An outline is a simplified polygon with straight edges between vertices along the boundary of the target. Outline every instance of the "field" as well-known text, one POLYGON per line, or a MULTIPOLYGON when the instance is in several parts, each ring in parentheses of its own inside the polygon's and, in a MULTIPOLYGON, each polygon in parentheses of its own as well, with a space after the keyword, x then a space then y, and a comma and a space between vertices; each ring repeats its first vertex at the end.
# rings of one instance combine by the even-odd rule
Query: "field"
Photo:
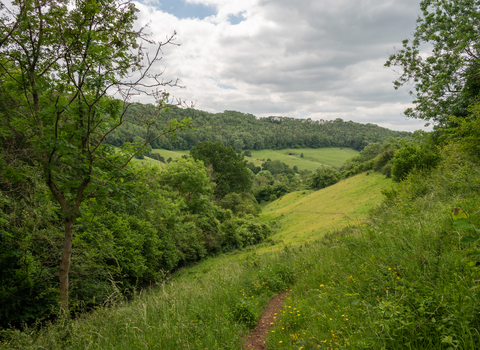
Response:
POLYGON ((475 226, 480 228, 478 191, 480 168, 455 163, 461 155, 456 154, 452 161, 430 177, 423 174, 412 177, 406 183, 389 190, 391 181, 376 173, 358 175, 316 192, 294 192, 265 206, 262 218, 266 221, 277 222, 277 232, 262 244, 210 258, 178 271, 165 282, 128 300, 112 295, 112 307, 96 311, 71 320, 59 320, 49 328, 39 331, 34 328, 12 333, 0 345, 3 349, 158 349, 231 350, 244 349, 244 341, 262 313, 262 309, 275 294, 289 290, 284 306, 277 310, 265 341, 268 350, 316 349, 477 349, 480 342, 479 269, 467 254, 472 250, 459 246, 459 234, 467 234, 453 227, 451 217, 452 207, 459 206, 467 212, 475 226), (381 189, 385 189, 388 200, 375 207, 382 200, 381 189), (360 220, 371 209, 370 217, 360 220))
POLYGON ((264 159, 279 160, 289 165, 290 167, 297 166, 299 170, 316 170, 319 166, 324 165, 339 167, 344 164, 346 160, 358 154, 357 151, 347 148, 321 148, 317 149, 305 148, 301 148, 297 149, 269 150, 252 151, 252 157, 246 157, 246 159, 258 166, 259 166, 264 162, 258 159, 264 159), (300 157, 303 152, 304 158, 300 157), (288 155, 288 153, 296 154, 294 155, 288 155))
MULTIPOLYGON (((330 166, 339 167, 348 159, 358 154, 357 151, 347 148, 321 148, 317 149, 305 148, 299 148, 301 149, 265 150, 251 151, 253 157, 245 157, 245 159, 259 167, 264 162, 261 159, 279 160, 289 165, 290 167, 297 166, 299 170, 309 170, 313 171, 322 165, 326 165, 330 166), (288 153, 292 153, 296 155, 288 155, 288 153), (299 156, 303 153, 304 157, 299 156)), ((188 155, 190 151, 180 150, 175 150, 175 151, 159 149, 154 149, 152 153, 159 153, 166 159, 170 158, 176 159, 184 155, 188 155)), ((155 161, 146 157, 150 160, 155 162, 155 161)))

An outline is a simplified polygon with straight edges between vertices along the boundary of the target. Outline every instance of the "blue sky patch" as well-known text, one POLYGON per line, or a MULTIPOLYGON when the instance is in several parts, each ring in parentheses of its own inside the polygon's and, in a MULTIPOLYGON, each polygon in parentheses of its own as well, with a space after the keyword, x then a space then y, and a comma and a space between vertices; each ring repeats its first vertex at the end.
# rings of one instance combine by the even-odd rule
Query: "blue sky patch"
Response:
POLYGON ((240 13, 237 15, 230 14, 228 17, 228 21, 233 25, 239 24, 240 23, 245 20, 245 16, 244 18, 243 13, 240 13))
POLYGON ((235 87, 220 83, 217 83, 217 86, 223 89, 228 89, 237 90, 237 88, 235 88, 235 87))
POLYGON ((215 6, 209 6, 202 4, 196 4, 188 3, 183 0, 157 0, 157 7, 164 12, 169 13, 180 19, 189 18, 194 18, 203 19, 210 16, 217 14, 217 10, 215 6))

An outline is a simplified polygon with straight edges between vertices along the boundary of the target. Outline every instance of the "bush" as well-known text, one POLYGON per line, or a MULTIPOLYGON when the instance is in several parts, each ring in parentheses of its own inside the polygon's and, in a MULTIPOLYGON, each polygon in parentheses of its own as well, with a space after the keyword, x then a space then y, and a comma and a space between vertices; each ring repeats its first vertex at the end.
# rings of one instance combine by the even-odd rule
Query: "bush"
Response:
POLYGON ((321 189, 332 185, 338 182, 339 180, 336 173, 333 169, 328 167, 323 166, 316 170, 316 171, 311 177, 309 182, 309 186, 313 189, 321 189))
POLYGON ((405 179, 408 175, 410 173, 416 170, 429 170, 435 168, 441 159, 437 152, 425 146, 416 146, 412 144, 408 144, 398 151, 394 156, 392 160, 392 166, 391 173, 394 181, 399 182, 405 179))
POLYGON ((387 149, 389 150, 386 150, 380 154, 374 159, 374 163, 373 168, 376 171, 382 171, 382 169, 393 157, 395 153, 395 150, 391 149, 387 149))

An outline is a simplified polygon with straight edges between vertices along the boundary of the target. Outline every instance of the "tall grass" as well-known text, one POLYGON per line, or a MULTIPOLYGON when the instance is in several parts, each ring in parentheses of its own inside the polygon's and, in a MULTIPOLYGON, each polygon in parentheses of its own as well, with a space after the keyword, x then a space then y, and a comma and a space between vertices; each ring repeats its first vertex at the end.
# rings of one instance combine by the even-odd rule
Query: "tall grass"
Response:
POLYGON ((453 228, 451 214, 453 207, 460 207, 470 213, 471 220, 478 225, 480 218, 480 168, 453 150, 449 151, 442 167, 430 176, 424 173, 411 176, 409 180, 397 188, 385 192, 387 200, 372 212, 370 218, 361 225, 340 231, 325 237, 324 248, 317 251, 316 262, 294 288, 282 312, 280 321, 268 339, 268 349, 480 349, 480 275, 477 261, 467 256, 468 248, 458 241, 463 233, 453 228))
POLYGON ((135 297, 133 301, 119 301, 112 307, 98 310, 75 320, 61 320, 43 329, 29 328, 22 331, 11 332, 0 344, 0 348, 41 349, 204 349, 240 349, 246 336, 261 315, 261 310, 272 296, 293 284, 297 276, 297 267, 292 258, 285 259, 285 252, 260 256, 253 255, 240 261, 220 259, 221 263, 212 267, 207 264, 200 264, 193 269, 183 272, 180 276, 135 297))

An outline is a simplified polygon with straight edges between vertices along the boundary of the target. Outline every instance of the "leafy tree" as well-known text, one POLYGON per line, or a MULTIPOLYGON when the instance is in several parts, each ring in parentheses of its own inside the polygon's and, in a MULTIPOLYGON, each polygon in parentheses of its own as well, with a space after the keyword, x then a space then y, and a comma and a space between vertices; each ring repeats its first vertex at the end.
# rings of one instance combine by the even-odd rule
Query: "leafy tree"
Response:
POLYGON ((259 166, 255 166, 252 162, 248 162, 247 164, 247 168, 249 168, 254 174, 258 174, 261 170, 261 167, 259 166))
POLYGON ((322 166, 316 170, 310 179, 309 182, 310 187, 314 189, 321 189, 332 185, 338 182, 339 180, 337 176, 335 171, 330 167, 322 166))
POLYGON ((256 174, 253 185, 254 187, 255 188, 266 185, 273 185, 275 181, 270 171, 266 170, 262 170, 256 174))
POLYGON ((281 160, 277 160, 271 161, 269 158, 266 162, 262 163, 262 170, 264 171, 268 171, 273 175, 281 174, 282 173, 289 174, 293 174, 293 172, 286 163, 279 161, 281 160))
POLYGON ((233 192, 238 193, 249 192, 252 186, 251 173, 247 167, 247 162, 242 154, 237 154, 231 146, 225 147, 222 143, 204 142, 192 148, 190 152, 191 156, 197 160, 202 160, 206 166, 212 166, 213 174, 216 183, 215 194, 217 197, 222 198, 229 193, 233 192))
POLYGON ((245 194, 232 193, 228 193, 219 203, 222 208, 231 210, 235 214, 242 213, 249 214, 257 216, 261 213, 261 209, 256 200, 251 194, 243 193, 245 194))
MULTIPOLYGON (((175 85, 172 81, 162 82, 158 75, 150 75, 149 70, 159 58, 161 48, 173 43, 173 36, 165 42, 155 44, 140 31, 136 31, 133 26, 137 11, 133 3, 114 0, 92 1, 88 0, 62 1, 16 0, 11 7, 1 7, 0 36, 0 73, 2 84, 12 94, 17 95, 21 113, 10 115, 8 128, 28 139, 32 154, 32 159, 42 170, 43 180, 60 207, 63 219, 64 235, 59 273, 61 305, 65 311, 68 306, 70 260, 71 260, 74 224, 83 201, 96 196, 104 196, 118 192, 129 162, 152 138, 151 131, 157 128, 156 120, 150 116, 146 119, 136 118, 136 123, 145 126, 146 138, 138 148, 126 142, 122 152, 117 152, 104 142, 110 133, 124 123, 129 99, 132 94, 145 93, 145 87, 175 85), (156 47, 153 55, 147 56, 144 46, 153 43, 156 47), (113 99, 106 93, 115 91, 122 97, 123 101, 113 99)), ((163 126, 158 130, 159 134, 165 134, 185 127, 187 121, 163 126)), ((157 113, 163 112, 166 93, 158 96, 157 113)))
POLYGON ((414 108, 409 108, 404 112, 407 116, 441 123, 445 122, 448 115, 466 116, 469 105, 476 99, 480 90, 479 60, 480 54, 480 44, 478 30, 480 23, 480 4, 478 0, 422 0, 419 5, 424 14, 418 19, 412 41, 407 39, 403 41, 403 48, 391 55, 385 65, 386 67, 396 66, 402 69, 400 76, 393 84, 396 89, 407 83, 413 83, 414 90, 410 92, 414 97, 414 108), (425 47, 431 47, 431 51, 426 56, 423 51, 425 47))
POLYGON ((184 198, 188 207, 190 212, 195 213, 201 212, 202 210, 208 202, 209 198, 213 193, 214 184, 210 182, 206 170, 202 161, 200 160, 197 161, 192 158, 179 158, 176 162, 172 162, 159 174, 160 178, 160 183, 171 188, 184 198))

